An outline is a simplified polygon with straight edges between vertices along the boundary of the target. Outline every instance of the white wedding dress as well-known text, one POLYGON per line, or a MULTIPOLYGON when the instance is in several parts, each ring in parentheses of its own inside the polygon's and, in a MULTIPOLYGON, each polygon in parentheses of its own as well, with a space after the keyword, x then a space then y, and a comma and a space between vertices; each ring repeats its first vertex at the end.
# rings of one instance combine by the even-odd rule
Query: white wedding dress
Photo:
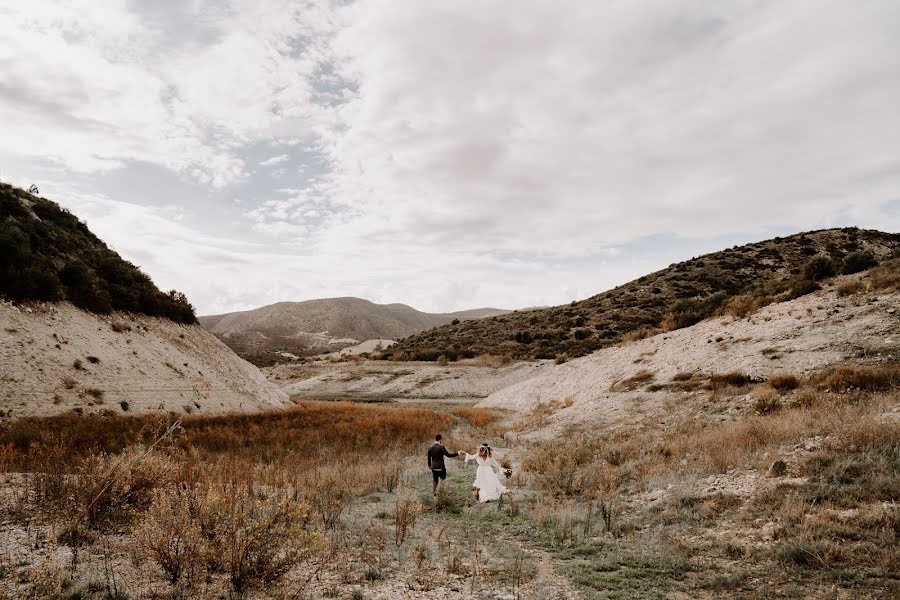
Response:
POLYGON ((502 468, 493 457, 485 459, 477 454, 470 454, 466 453, 465 462, 467 463, 471 460, 475 460, 478 465, 476 477, 472 487, 478 489, 478 495, 479 501, 483 503, 500 499, 501 495, 507 491, 506 487, 502 485, 493 467, 495 467, 499 470, 502 468))

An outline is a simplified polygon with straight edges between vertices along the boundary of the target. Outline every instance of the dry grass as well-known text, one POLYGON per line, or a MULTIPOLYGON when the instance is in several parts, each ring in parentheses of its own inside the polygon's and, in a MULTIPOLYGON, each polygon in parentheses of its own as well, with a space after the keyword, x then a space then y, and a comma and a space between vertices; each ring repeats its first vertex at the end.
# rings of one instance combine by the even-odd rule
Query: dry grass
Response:
POLYGON ((753 381, 751 377, 745 373, 738 371, 723 373, 713 373, 708 376, 708 385, 709 389, 714 390, 729 387, 739 387, 747 385, 753 381))
POLYGON ((781 406, 781 400, 779 395, 775 390, 764 388, 754 392, 754 401, 753 405, 754 411, 758 414, 764 415, 772 413, 778 410, 781 406))
POLYGON ((900 258, 896 258, 870 269, 867 274, 868 288, 874 290, 900 290, 900 258))
POLYGON ((651 371, 644 369, 627 378, 617 381, 610 386, 610 391, 615 392, 632 391, 652 381, 655 376, 651 371))
POLYGON ((556 400, 546 403, 539 403, 528 413, 521 419, 513 424, 511 428, 512 431, 520 432, 541 427, 547 423, 548 419, 554 415, 559 410, 564 407, 564 402, 556 400))
POLYGON ((854 280, 840 285, 837 287, 836 292, 838 297, 845 297, 857 294, 865 291, 866 287, 860 280, 854 280))
MULTIPOLYGON (((166 579, 185 591, 211 579, 223 582, 237 598, 264 587, 269 593, 288 573, 322 553, 321 538, 338 529, 348 503, 364 494, 393 491, 402 479, 403 458, 420 451, 425 441, 454 422, 451 415, 421 408, 347 403, 305 402, 290 410, 262 414, 213 417, 187 417, 180 423, 169 423, 165 418, 120 416, 115 418, 65 416, 8 422, 0 433, 0 469, 27 472, 27 505, 38 519, 63 524, 65 530, 115 532, 134 536, 136 558, 153 562, 166 579), (370 454, 378 447, 378 459, 359 459, 370 454)), ((402 545, 413 526, 419 505, 403 505, 398 508, 398 545, 402 545)))
POLYGON ((895 364, 890 366, 880 367, 840 367, 823 374, 818 375, 811 380, 821 388, 831 392, 842 393, 854 390, 860 390, 870 392, 885 391, 900 388, 900 365, 895 364))
POLYGON ((482 428, 494 423, 502 418, 502 414, 493 409, 470 406, 460 406, 452 408, 451 413, 468 421, 473 427, 482 428))
POLYGON ((647 326, 641 326, 641 327, 623 334, 622 339, 622 343, 629 343, 647 338, 656 335, 662 331, 661 329, 647 326))
POLYGON ((770 296, 760 296, 752 294, 740 294, 729 299, 724 305, 722 309, 722 313, 739 319, 749 317, 763 307, 773 302, 774 298, 770 296))
POLYGON ((796 375, 792 373, 781 373, 771 376, 768 380, 768 384, 775 390, 782 392, 786 392, 797 388, 800 384, 800 382, 796 375))
POLYGON ((512 358, 508 355, 482 354, 476 357, 457 360, 455 364, 466 366, 477 366, 495 368, 499 368, 509 364, 512 362, 512 358))

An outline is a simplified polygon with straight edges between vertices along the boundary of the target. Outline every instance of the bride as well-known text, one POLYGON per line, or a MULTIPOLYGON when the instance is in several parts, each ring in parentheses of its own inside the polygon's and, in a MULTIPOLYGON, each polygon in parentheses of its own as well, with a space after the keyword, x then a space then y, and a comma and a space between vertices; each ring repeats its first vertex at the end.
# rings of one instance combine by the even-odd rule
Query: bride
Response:
POLYGON ((466 453, 465 458, 466 465, 470 460, 475 460, 478 465, 476 476, 473 487, 477 499, 482 503, 500 499, 501 495, 508 490, 501 483, 493 467, 502 470, 502 468, 492 456, 492 448, 486 443, 481 446, 476 454, 472 454, 466 453))

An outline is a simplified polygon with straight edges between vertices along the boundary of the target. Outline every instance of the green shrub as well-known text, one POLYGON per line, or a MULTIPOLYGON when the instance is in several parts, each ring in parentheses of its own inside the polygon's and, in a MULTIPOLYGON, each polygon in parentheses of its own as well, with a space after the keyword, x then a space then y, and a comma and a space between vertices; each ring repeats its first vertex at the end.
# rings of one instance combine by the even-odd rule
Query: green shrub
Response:
POLYGON ((89 231, 86 225, 69 212, 50 201, 34 196, 5 184, 0 184, 0 255, 4 259, 0 264, 0 295, 15 301, 55 301, 64 299, 87 311, 104 314, 117 310, 167 318, 181 323, 194 324, 196 320, 193 308, 184 295, 175 291, 163 293, 134 265, 124 260, 89 231))
POLYGON ((808 279, 802 279, 793 283, 788 294, 788 299, 795 299, 814 292, 821 290, 821 286, 815 281, 808 279))
POLYGON ((870 251, 857 251, 849 254, 844 259, 841 271, 844 274, 851 274, 866 270, 878 264, 874 254, 870 251))
POLYGON ((817 281, 835 275, 835 266, 833 261, 829 257, 822 255, 818 255, 809 260, 803 268, 803 275, 806 280, 817 281))

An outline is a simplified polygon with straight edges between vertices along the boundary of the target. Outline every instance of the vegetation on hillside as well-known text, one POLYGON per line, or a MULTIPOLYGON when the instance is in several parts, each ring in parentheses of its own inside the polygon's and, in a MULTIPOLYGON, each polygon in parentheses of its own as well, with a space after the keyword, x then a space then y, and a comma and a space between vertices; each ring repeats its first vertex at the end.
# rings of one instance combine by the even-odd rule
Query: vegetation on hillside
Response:
POLYGON ((6 184, 0 183, 0 295, 14 301, 55 301, 68 300, 78 307, 93 313, 107 314, 115 310, 161 317, 188 324, 196 323, 194 309, 183 294, 174 290, 162 293, 140 269, 122 258, 99 239, 74 215, 52 202, 6 184))
POLYGON ((820 289, 820 280, 840 273, 847 274, 864 270, 900 252, 900 235, 852 228, 810 232, 736 247, 682 262, 587 299, 552 308, 511 313, 506 315, 438 327, 401 340, 384 356, 397 360, 436 360, 442 356, 451 361, 485 354, 524 359, 566 359, 584 355, 598 349, 665 330, 687 327, 716 314, 746 315, 768 303, 792 299, 820 289))

